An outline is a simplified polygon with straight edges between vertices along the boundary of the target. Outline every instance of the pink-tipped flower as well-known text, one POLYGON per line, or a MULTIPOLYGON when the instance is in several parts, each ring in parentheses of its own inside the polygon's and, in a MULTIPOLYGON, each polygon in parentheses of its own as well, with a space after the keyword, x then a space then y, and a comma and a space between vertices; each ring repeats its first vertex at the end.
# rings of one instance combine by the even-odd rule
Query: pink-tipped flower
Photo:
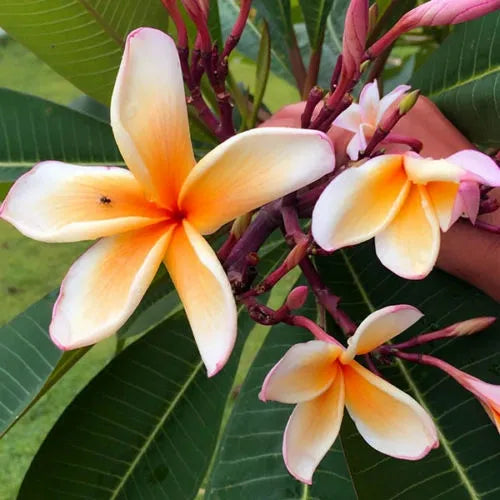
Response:
POLYGON ((342 68, 342 74, 341 79, 352 79, 359 76, 359 69, 364 55, 369 23, 369 4, 368 0, 352 0, 348 8, 346 13, 343 37, 342 68))
POLYGON ((422 317, 422 313, 410 305, 394 305, 374 312, 365 319, 351 338, 348 350, 335 343, 317 340, 295 345, 289 349, 281 360, 274 366, 265 379, 259 396, 261 400, 296 404, 285 430, 283 441, 283 456, 287 469, 298 480, 310 484, 316 468, 336 440, 346 408, 362 437, 374 448, 380 452, 393 457, 409 460, 420 460, 439 444, 436 429, 430 416, 413 398, 365 368, 353 359, 356 355, 367 353, 408 328, 422 317))
POLYGON ((462 371, 447 363, 441 360, 437 360, 432 364, 444 371, 453 378, 466 389, 470 391, 479 401, 492 421, 495 425, 500 434, 500 385, 496 385, 485 382, 467 373, 462 371))
POLYGON ((402 34, 417 27, 456 24, 474 19, 500 9, 500 0, 430 0, 405 14, 396 24, 393 28, 389 31, 368 50, 372 58, 377 56, 384 50, 398 37, 402 34))
POLYGON ((377 82, 374 81, 364 86, 359 99, 359 103, 353 103, 334 120, 333 125, 349 131, 354 132, 354 134, 346 149, 349 156, 352 160, 357 160, 359 156, 359 152, 364 150, 374 133, 389 107, 407 91, 411 88, 407 85, 400 85, 381 99, 379 93, 377 82))
POLYGON ((223 367, 231 352, 237 334, 237 311, 229 280, 215 253, 203 237, 236 218, 315 181, 332 171, 335 162, 332 145, 327 136, 317 131, 273 127, 251 130, 232 137, 196 162, 191 143, 183 80, 177 48, 170 37, 155 29, 141 27, 128 36, 111 103, 111 125, 119 148, 129 170, 115 167, 69 165, 52 161, 42 162, 15 183, 0 209, 0 216, 31 238, 47 242, 63 242, 100 239, 73 264, 63 283, 50 326, 51 339, 64 350, 92 344, 115 333, 135 310, 162 263, 166 266, 183 304, 197 344, 209 375, 213 375, 223 367))
POLYGON ((460 184, 466 182, 480 183, 492 186, 500 186, 500 169, 489 156, 474 150, 465 150, 440 160, 423 158, 414 153, 383 155, 371 159, 359 166, 347 169, 335 178, 322 193, 315 206, 312 218, 312 233, 315 240, 324 250, 331 251, 366 241, 374 237, 376 252, 382 264, 403 278, 412 279, 422 279, 430 273, 436 261, 440 246, 440 230, 447 231, 456 220, 455 205, 460 184))

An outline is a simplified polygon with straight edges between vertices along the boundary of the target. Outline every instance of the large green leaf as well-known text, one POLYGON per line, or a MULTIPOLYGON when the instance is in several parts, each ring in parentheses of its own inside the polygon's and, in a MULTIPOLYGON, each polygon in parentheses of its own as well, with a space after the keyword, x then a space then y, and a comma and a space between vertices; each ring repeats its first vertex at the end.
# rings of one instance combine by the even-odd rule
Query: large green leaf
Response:
POLYGON ((43 99, 7 89, 0 88, 0 161, 0 182, 11 182, 39 161, 51 159, 80 164, 99 164, 122 165, 123 161, 117 148, 109 124, 88 115, 43 99))
POLYGON ((304 19, 308 34, 310 43, 312 49, 318 49, 323 41, 325 26, 327 19, 334 2, 334 0, 318 0, 314 1, 308 0, 298 0, 303 13, 304 19))
MULTIPOLYGON (((453 498, 458 499, 498 498, 500 479, 498 475, 500 460, 500 444, 497 431, 476 399, 443 373, 434 368, 398 362, 383 372, 387 379, 413 395, 431 414, 437 426, 441 445, 421 461, 409 462, 394 459, 383 455, 370 448, 359 436, 352 425, 344 425, 341 433, 342 441, 356 490, 360 498, 391 499, 453 498)), ((499 307, 497 303, 474 288, 438 270, 422 281, 406 281, 392 274, 377 261, 371 243, 335 253, 332 257, 318 260, 322 275, 333 291, 342 297, 341 306, 358 322, 375 309, 392 304, 409 303, 425 312, 425 317, 400 338, 436 329, 469 317, 498 314, 499 307)), ((498 326, 494 325, 489 330, 472 336, 445 340, 428 347, 426 352, 437 356, 470 373, 492 383, 500 383, 500 341, 498 326)))
MULTIPOLYGON (((194 498, 205 475, 217 442, 218 431, 233 382, 240 352, 247 334, 254 325, 245 313, 240 315, 238 340, 229 362, 217 377, 207 378, 194 340, 183 312, 179 312, 137 341, 111 362, 82 392, 67 409, 48 436, 34 460, 21 489, 19 499, 64 499, 75 496, 92 500, 122 498, 194 498)), ((283 247, 275 245, 263 259, 261 264, 267 272, 285 252, 283 247)))
POLYGON ((416 74, 412 82, 413 86, 419 88, 436 103, 447 117, 472 141, 485 146, 500 147, 500 136, 498 129, 500 114, 500 12, 494 12, 482 18, 457 26, 451 34, 444 42, 428 59, 416 74))
MULTIPOLYGON (((53 304, 59 292, 54 291, 33 305, 0 329, 0 436, 6 433, 26 411, 72 367, 89 349, 82 348, 67 352, 60 351, 49 338, 48 329, 51 318, 53 304)), ((147 292, 136 311, 119 333, 121 338, 143 335, 178 309, 178 298, 167 275, 155 282, 147 292)))
POLYGON ((135 28, 142 26, 158 27, 165 30, 167 23, 167 16, 160 0, 144 0, 140 2, 133 0, 43 0, 18 0, 0 3, 0 26, 59 73, 87 94, 108 105, 116 74, 120 61, 126 35, 135 28))
MULTIPOLYGON (((295 480, 286 470, 282 456, 282 436, 294 406, 271 402, 263 403, 257 398, 265 376, 273 366, 284 354, 290 346, 296 343, 311 340, 311 336, 304 330, 285 325, 279 325, 272 328, 251 367, 242 387, 228 423, 225 429, 220 448, 207 488, 207 496, 209 500, 298 499, 306 500, 334 498, 345 500, 356 498, 350 478, 341 444, 337 442, 327 455, 315 473, 313 485, 309 487, 295 480)), ((309 315, 314 316, 315 312, 309 301, 309 315)))

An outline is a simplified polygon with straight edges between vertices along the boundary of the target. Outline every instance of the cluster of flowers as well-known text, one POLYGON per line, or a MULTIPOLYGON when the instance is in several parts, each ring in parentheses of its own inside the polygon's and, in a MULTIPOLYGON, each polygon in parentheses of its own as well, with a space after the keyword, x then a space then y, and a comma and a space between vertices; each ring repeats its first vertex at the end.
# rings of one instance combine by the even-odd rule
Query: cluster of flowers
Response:
MULTIPOLYGON (((40 163, 16 182, 1 207, 0 216, 29 237, 50 243, 99 239, 71 268, 63 281, 50 326, 51 339, 63 350, 92 344, 115 333, 135 310, 163 261, 181 298, 209 377, 215 375, 225 364, 236 340, 236 303, 225 269, 203 235, 211 234, 227 223, 328 176, 333 177, 319 196, 312 215, 312 235, 316 243, 327 253, 374 238, 377 256, 388 269, 407 279, 423 279, 433 268, 439 251, 441 231, 446 231, 463 213, 474 221, 479 209, 479 185, 500 186, 500 170, 491 158, 475 150, 462 151, 444 159, 423 158, 414 151, 372 154, 370 145, 386 121, 406 113, 408 86, 401 86, 380 100, 376 82, 365 85, 358 102, 344 108, 332 123, 355 133, 346 150, 351 160, 338 174, 331 175, 335 167, 334 144, 320 130, 267 127, 231 136, 197 163, 191 145, 181 60, 173 39, 157 30, 143 27, 129 34, 111 102, 111 125, 128 170, 115 167, 83 167, 50 161, 40 163)), ((283 452, 288 469, 299 481, 310 482, 315 468, 337 437, 345 405, 360 433, 373 448, 392 456, 413 460, 421 458, 438 445, 437 432, 430 416, 415 400, 354 360, 356 355, 384 350, 384 344, 416 322, 423 314, 410 305, 396 305, 374 312, 360 324, 346 348, 324 332, 316 340, 293 346, 265 378, 260 398, 297 404, 285 431, 283 452)), ((376 55, 402 32, 419 25, 443 24, 464 21, 498 7, 498 2, 477 2, 477 9, 464 18, 461 14, 469 2, 432 0, 404 16, 398 24, 374 45, 368 55, 376 55)), ((342 69, 336 90, 327 98, 349 91, 365 55, 367 2, 353 1, 347 15, 342 69)), ((487 384, 431 356, 419 360, 443 369, 478 397, 500 432, 500 387, 487 384)), ((469 334, 491 324, 491 318, 479 318, 432 333, 432 339, 469 334)), ((196 11, 192 16, 206 15, 208 2, 185 2, 196 11)), ((411 359, 411 355, 393 348, 401 359, 411 359)), ((203 48, 203 32, 199 44, 203 48)))

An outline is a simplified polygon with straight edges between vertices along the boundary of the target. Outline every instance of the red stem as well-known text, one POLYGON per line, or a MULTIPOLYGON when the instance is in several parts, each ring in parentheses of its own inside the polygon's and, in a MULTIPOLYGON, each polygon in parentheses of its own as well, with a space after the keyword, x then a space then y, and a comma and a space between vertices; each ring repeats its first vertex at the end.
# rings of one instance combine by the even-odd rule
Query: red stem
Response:
POLYGON ((500 234, 500 226, 498 225, 491 224, 480 220, 476 220, 474 226, 480 229, 496 234, 500 234))

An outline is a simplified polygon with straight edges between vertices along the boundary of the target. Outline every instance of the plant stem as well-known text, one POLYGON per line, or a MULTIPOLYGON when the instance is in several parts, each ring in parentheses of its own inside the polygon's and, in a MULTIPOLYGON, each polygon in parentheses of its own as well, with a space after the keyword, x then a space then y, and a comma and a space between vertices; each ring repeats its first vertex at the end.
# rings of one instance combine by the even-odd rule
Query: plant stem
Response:
POLYGON ((476 220, 474 226, 480 229, 496 234, 500 234, 500 226, 498 225, 491 224, 480 220, 476 220))
POLYGON ((322 40, 317 49, 312 49, 309 64, 302 92, 302 98, 305 99, 307 98, 312 88, 316 85, 318 77, 320 66, 322 51, 322 40))
POLYGON ((319 302, 332 317, 346 337, 352 336, 356 330, 356 325, 345 312, 341 310, 338 306, 341 298, 331 293, 331 292, 322 281, 319 274, 313 265, 309 258, 304 258, 299 265, 305 277, 312 289, 319 302))

